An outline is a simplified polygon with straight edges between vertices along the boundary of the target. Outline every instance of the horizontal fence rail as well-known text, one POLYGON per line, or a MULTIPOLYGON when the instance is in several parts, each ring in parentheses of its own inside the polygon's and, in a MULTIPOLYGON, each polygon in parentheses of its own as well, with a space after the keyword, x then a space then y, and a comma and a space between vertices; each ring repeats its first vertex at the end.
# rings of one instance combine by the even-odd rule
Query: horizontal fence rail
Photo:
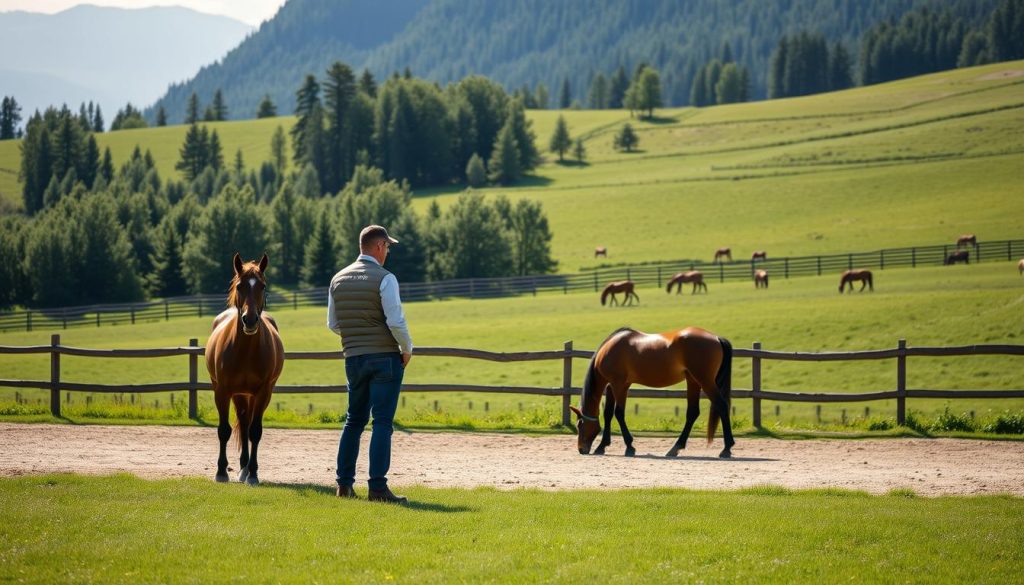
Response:
MULTIPOLYGON (((837 403, 896 399, 897 403, 896 421, 904 425, 907 398, 933 398, 954 399, 977 398, 1024 398, 1024 389, 1002 390, 960 390, 908 389, 906 379, 906 361, 908 357, 940 357, 986 355, 1024 356, 1024 345, 988 344, 941 347, 908 347, 902 338, 895 349, 836 352, 788 352, 763 350, 759 342, 754 342, 752 348, 734 348, 734 357, 751 359, 752 388, 731 390, 733 398, 752 398, 754 427, 761 428, 761 401, 837 403), (831 362, 829 361, 896 359, 897 369, 895 389, 853 394, 833 392, 782 392, 762 388, 762 360, 831 362)), ((212 390, 211 384, 198 381, 198 363, 205 350, 192 338, 187 346, 152 349, 100 349, 78 348, 61 345, 59 334, 53 334, 49 345, 23 346, 0 346, 0 355, 49 354, 51 359, 51 380, 24 380, 0 379, 0 387, 50 389, 52 416, 61 417, 60 392, 125 393, 149 393, 187 390, 189 394, 189 418, 197 418, 198 390, 212 390), (60 357, 64 355, 93 358, 149 358, 188 356, 189 376, 187 381, 119 385, 69 382, 61 379, 60 357)), ((438 383, 434 384, 402 384, 403 392, 470 392, 556 396, 562 397, 562 423, 568 426, 571 422, 569 406, 573 397, 579 395, 581 389, 572 385, 572 363, 574 359, 590 359, 594 352, 574 349, 572 341, 566 341, 562 350, 515 352, 498 352, 461 348, 431 347, 417 348, 416 356, 474 359, 506 363, 551 360, 563 360, 562 385, 555 387, 499 386, 438 383)), ((284 394, 301 393, 346 393, 345 384, 327 385, 278 385, 273 391, 284 394)), ((285 360, 343 360, 342 351, 286 351, 285 360)), ((629 390, 631 396, 641 398, 685 398, 685 391, 677 390, 638 388, 629 390)))
MULTIPOLYGON (((642 286, 664 287, 669 279, 678 272, 692 270, 704 271, 706 281, 716 282, 751 280, 755 270, 766 270, 773 279, 836 273, 853 268, 877 269, 941 265, 950 253, 958 250, 955 244, 947 244, 828 255, 770 258, 757 260, 741 259, 720 263, 689 260, 600 268, 575 274, 488 278, 458 279, 433 282, 401 283, 402 300, 411 301, 452 298, 496 298, 552 292, 600 291, 609 281, 632 280, 642 286)), ((209 294, 136 303, 96 305, 0 313, 0 331, 62 328, 159 321, 179 317, 200 317, 216 315, 226 307, 224 294, 209 294)), ((970 261, 1007 261, 1024 257, 1024 240, 986 241, 966 248, 970 261)), ((272 310, 326 305, 326 287, 285 292, 269 291, 266 305, 272 310)))

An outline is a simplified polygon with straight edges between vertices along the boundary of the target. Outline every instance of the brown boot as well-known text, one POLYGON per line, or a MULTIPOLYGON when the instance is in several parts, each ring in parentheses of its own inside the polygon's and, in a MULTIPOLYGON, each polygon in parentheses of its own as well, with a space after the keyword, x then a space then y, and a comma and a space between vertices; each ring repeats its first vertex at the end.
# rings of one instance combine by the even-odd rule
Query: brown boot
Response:
POLYGON ((403 496, 398 496, 391 492, 389 488, 386 487, 382 490, 369 490, 367 499, 370 501, 375 501, 399 504, 404 504, 408 502, 407 498, 403 496))
POLYGON ((359 499, 352 486, 341 486, 339 485, 336 490, 336 496, 342 498, 355 499, 359 499))

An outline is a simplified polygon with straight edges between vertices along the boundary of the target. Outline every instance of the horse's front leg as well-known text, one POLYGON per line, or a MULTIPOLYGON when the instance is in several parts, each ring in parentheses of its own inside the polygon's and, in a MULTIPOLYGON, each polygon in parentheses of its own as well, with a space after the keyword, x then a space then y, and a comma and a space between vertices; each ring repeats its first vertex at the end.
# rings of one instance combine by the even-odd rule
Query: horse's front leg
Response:
POLYGON ((625 401, 626 391, 622 391, 623 400, 615 403, 614 413, 619 425, 626 447, 624 455, 630 457, 635 456, 635 449, 633 446, 633 436, 629 431, 625 421, 625 401))
POLYGON ((603 455, 605 452, 605 448, 611 444, 611 430, 610 426, 614 412, 615 401, 610 388, 606 388, 606 393, 604 411, 604 428, 601 442, 594 452, 595 455, 603 455))
POLYGON ((240 451, 239 466, 240 470, 238 480, 240 482, 246 482, 249 474, 249 468, 248 470, 250 456, 249 445, 249 431, 252 414, 250 411, 250 399, 248 395, 235 394, 232 399, 235 406, 236 417, 238 422, 238 426, 240 451))
MULTIPOLYGON (((258 472, 258 448, 262 435, 263 430, 262 419, 266 406, 269 401, 269 388, 266 393, 267 397, 261 404, 254 405, 253 409, 251 422, 249 428, 249 438, 252 443, 252 448, 250 457, 248 463, 248 476, 246 480, 247 485, 255 486, 259 485, 258 472)), ((257 402, 254 397, 253 402, 257 402)))
POLYGON ((229 477, 227 471, 227 467, 228 461, 226 453, 226 446, 231 434, 231 426, 229 420, 229 415, 230 397, 226 393, 222 393, 214 386, 215 399, 215 403, 219 416, 218 434, 219 444, 219 454, 215 479, 218 482, 229 482, 229 477))

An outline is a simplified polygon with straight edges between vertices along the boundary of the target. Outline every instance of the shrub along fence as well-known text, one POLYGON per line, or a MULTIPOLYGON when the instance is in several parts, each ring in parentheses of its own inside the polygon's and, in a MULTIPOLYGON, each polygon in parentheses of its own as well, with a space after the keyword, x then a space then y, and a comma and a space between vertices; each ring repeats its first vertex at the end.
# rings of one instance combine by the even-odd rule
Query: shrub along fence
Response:
MULTIPOLYGON (((600 291, 607 282, 630 279, 640 285, 665 286, 667 280, 680 271, 699 270, 705 273, 705 280, 722 282, 752 279, 754 269, 767 270, 773 279, 836 273, 853 268, 877 269, 941 265, 949 254, 957 249, 955 245, 949 244, 829 255, 741 260, 719 263, 688 260, 601 268, 570 275, 541 275, 514 277, 457 279, 435 282, 401 283, 403 301, 451 298, 492 298, 535 294, 539 292, 600 291)), ((62 328, 108 324, 133 324, 139 321, 168 320, 173 317, 212 316, 224 309, 225 294, 209 294, 134 303, 81 306, 0 313, 0 331, 62 328)), ((269 291, 266 305, 272 310, 316 306, 326 307, 326 287, 283 292, 269 291)), ((985 241, 968 248, 970 261, 1010 261, 1024 256, 1024 240, 985 241)))
MULTIPOLYGON (((864 351, 832 352, 783 352, 763 350, 757 341, 751 349, 734 348, 734 357, 752 359, 752 388, 731 390, 733 398, 752 398, 754 427, 761 428, 762 401, 829 403, 896 399, 896 424, 905 424, 907 399, 914 398, 973 399, 984 398, 1023 398, 1024 389, 1002 390, 940 390, 907 388, 906 363, 908 357, 938 357, 980 355, 1024 355, 1024 345, 977 345, 946 347, 908 347, 902 338, 896 348, 864 351), (762 361, 767 360, 811 361, 816 362, 896 359, 895 388, 856 394, 832 392, 781 392, 762 388, 762 361)), ((59 334, 53 334, 50 345, 30 346, 0 346, 0 354, 50 354, 51 374, 49 380, 18 380, 0 379, 0 387, 49 389, 51 415, 61 417, 60 391, 104 393, 145 393, 188 390, 189 395, 188 417, 197 418, 198 390, 211 391, 211 384, 198 382, 199 359, 206 351, 192 338, 188 346, 156 349, 90 349, 62 346, 59 334), (145 358, 188 356, 188 381, 120 385, 69 382, 61 379, 61 355, 101 358, 145 358)), ((574 349, 572 341, 566 341, 562 350, 518 352, 507 353, 457 348, 416 348, 416 356, 452 357, 504 362, 560 360, 564 363, 561 386, 545 387, 468 385, 442 383, 430 384, 403 384, 402 392, 435 392, 448 391, 561 396, 562 424, 571 425, 569 404, 582 389, 572 386, 573 359, 590 359, 594 352, 574 349)), ((278 385, 274 393, 343 393, 347 391, 345 384, 327 385, 278 385)), ((636 388, 630 390, 630 396, 640 398, 671 398, 685 400, 686 391, 659 389, 636 388)), ((286 352, 286 360, 342 360, 341 351, 286 352)))

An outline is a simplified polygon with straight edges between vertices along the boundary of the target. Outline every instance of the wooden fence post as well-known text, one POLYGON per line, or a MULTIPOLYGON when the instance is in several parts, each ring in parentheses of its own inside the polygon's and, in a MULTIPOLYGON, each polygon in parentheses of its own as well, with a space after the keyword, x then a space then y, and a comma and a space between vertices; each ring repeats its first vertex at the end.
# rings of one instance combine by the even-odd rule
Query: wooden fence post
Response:
POLYGON ((906 393, 906 339, 900 339, 898 343, 897 370, 897 413, 896 417, 898 425, 903 425, 905 421, 906 393))
POLYGON ((135 305, 130 305, 131 324, 135 325, 135 305))
POLYGON ((821 271, 821 258, 819 255, 817 258, 817 275, 821 277, 822 272, 821 271))
MULTIPOLYGON (((752 391, 753 413, 753 423, 756 428, 761 429, 761 400, 760 396, 761 386, 761 358, 756 354, 752 359, 752 391)), ((761 342, 754 342, 752 348, 755 352, 761 349, 761 342)))
POLYGON ((165 321, 169 321, 169 305, 167 300, 165 300, 164 303, 165 321))
MULTIPOLYGON (((189 388, 188 411, 188 415, 190 419, 197 419, 197 386, 198 364, 198 354, 194 352, 189 352, 189 388)), ((189 342, 189 347, 198 347, 198 339, 192 338, 189 342)))
POLYGON ((32 312, 33 311, 29 310, 26 313, 26 331, 31 333, 32 329, 32 312))
POLYGON ((911 248, 912 256, 912 267, 916 269, 916 247, 911 248))
POLYGON ((60 334, 51 334, 51 372, 50 395, 50 406, 51 414, 55 417, 61 417, 60 388, 60 352, 59 348, 60 342, 60 334))
POLYGON ((293 310, 297 310, 297 292, 293 291, 292 295, 293 305, 293 310))
POLYGON ((562 407, 562 424, 566 426, 571 426, 570 407, 572 396, 572 361, 573 341, 569 340, 564 343, 565 356, 563 359, 563 384, 562 407))

